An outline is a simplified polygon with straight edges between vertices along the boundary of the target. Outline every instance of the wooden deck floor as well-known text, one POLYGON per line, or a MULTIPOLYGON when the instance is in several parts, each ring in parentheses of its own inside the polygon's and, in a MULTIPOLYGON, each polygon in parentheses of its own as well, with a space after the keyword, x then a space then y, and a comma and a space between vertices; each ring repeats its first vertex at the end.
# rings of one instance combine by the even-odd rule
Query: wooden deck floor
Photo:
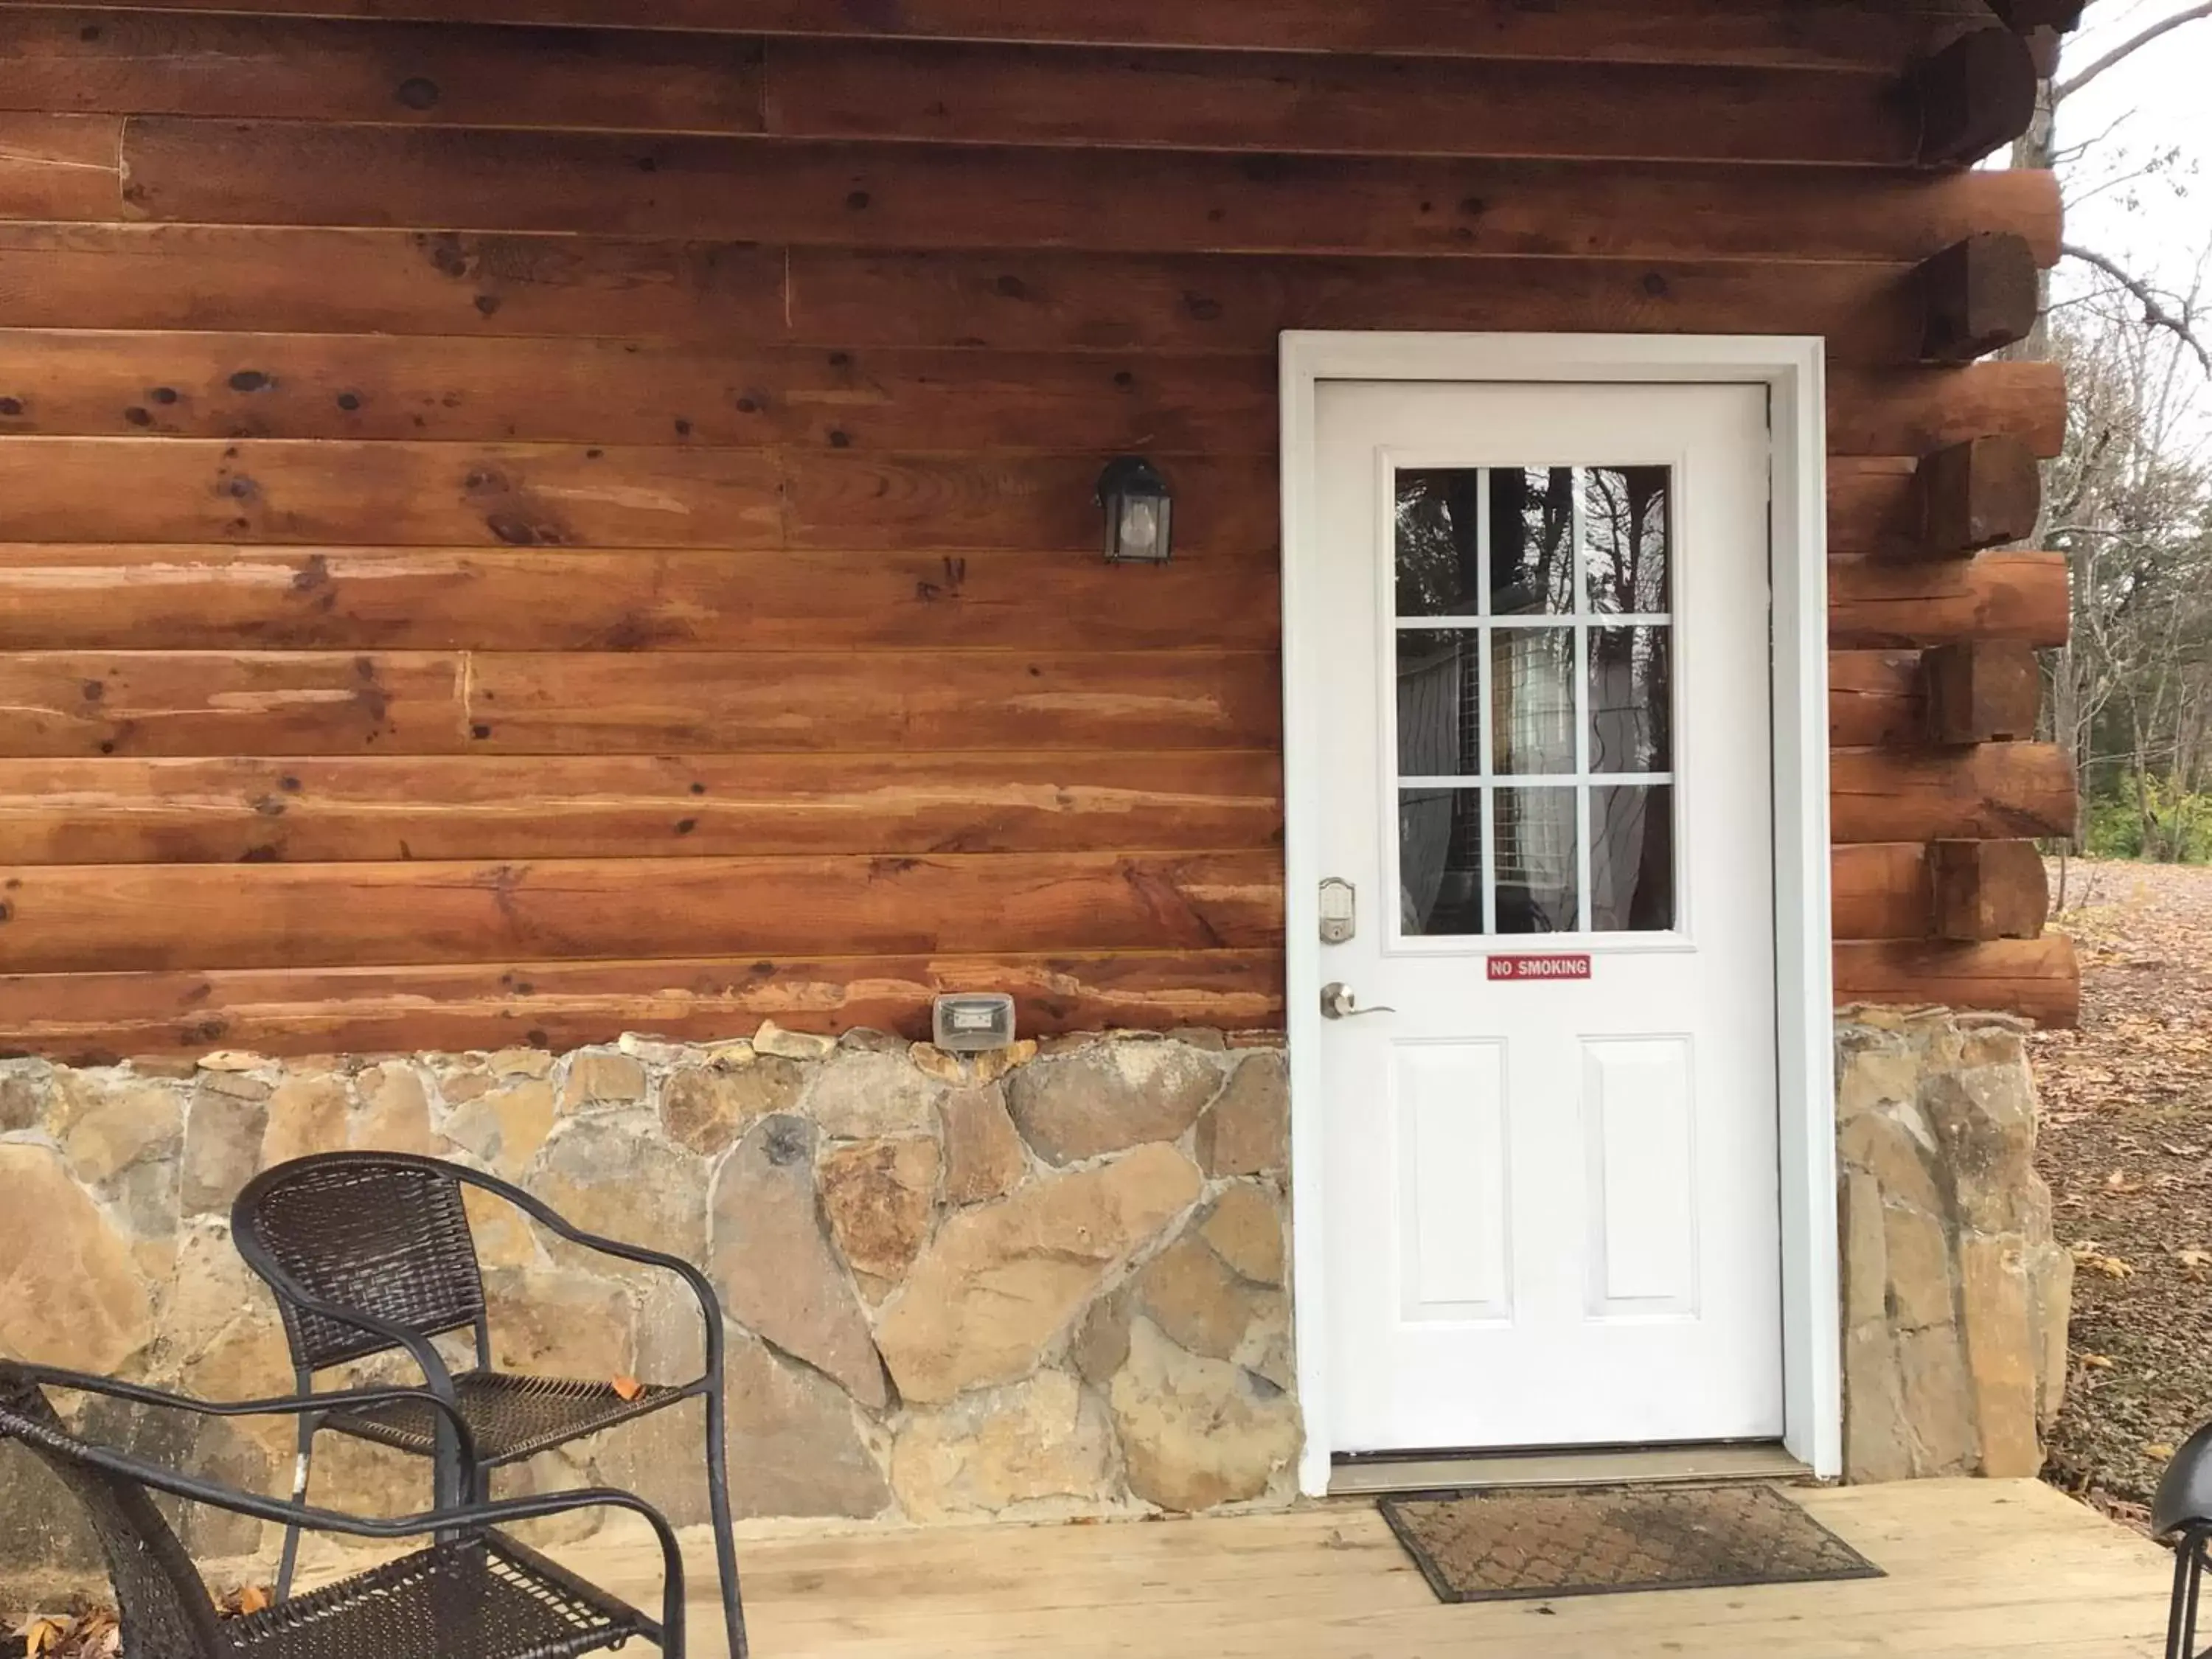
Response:
MULTIPOLYGON (((2037 1483, 1941 1482, 1792 1494, 1891 1575, 1875 1581, 1458 1607, 1437 1604, 1368 1503, 1340 1500, 1284 1515, 1111 1525, 969 1528, 744 1541, 741 1554, 753 1648, 761 1659, 1086 1659, 1090 1656, 1176 1656, 1178 1659, 1506 1659, 1770 1656, 1972 1656, 2115 1659, 2160 1651, 2169 1556, 2037 1483)), ((562 1553, 604 1583, 658 1607, 653 1557, 627 1543, 588 1543, 562 1553)), ((693 1654, 699 1659, 723 1659, 709 1552, 692 1550, 693 1654)))

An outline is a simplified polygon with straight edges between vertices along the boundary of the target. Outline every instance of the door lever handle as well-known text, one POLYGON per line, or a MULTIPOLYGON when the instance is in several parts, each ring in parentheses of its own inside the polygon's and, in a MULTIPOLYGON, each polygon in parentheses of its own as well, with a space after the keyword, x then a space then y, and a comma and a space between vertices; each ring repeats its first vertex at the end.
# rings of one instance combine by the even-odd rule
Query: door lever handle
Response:
POLYGON ((1322 1013, 1326 1019, 1337 1020, 1397 1012, 1395 1008, 1384 1005, 1364 1008, 1357 1006, 1355 995, 1342 982, 1331 982, 1323 987, 1321 993, 1322 1013))

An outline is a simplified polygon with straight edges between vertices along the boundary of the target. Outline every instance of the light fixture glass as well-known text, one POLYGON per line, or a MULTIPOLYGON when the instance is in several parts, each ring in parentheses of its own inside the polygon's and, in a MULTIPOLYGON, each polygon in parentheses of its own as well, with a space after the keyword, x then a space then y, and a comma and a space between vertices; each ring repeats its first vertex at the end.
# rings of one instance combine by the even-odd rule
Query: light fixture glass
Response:
POLYGON ((1109 562, 1166 562, 1172 555, 1172 501, 1167 483, 1148 460, 1139 457, 1121 457, 1108 464, 1098 480, 1097 496, 1103 515, 1104 555, 1109 562))

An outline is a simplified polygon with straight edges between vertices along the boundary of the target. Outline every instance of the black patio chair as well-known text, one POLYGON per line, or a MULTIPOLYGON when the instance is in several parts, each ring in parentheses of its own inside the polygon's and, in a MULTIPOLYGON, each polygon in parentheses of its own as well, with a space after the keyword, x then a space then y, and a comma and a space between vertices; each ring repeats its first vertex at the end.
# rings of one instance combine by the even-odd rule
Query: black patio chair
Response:
POLYGON ((2196 1637, 2202 1582, 2208 1567, 2206 1550, 2212 1542, 2212 1424, 2206 1424, 2185 1441, 2164 1473, 2152 1504, 2152 1527, 2157 1536, 2172 1539, 2176 1557, 2165 1659, 2196 1659, 2196 1637))
MULTIPOLYGON (((708 1492, 732 1659, 745 1659, 747 1650, 728 1498, 724 1443, 723 1333, 719 1302, 702 1273, 679 1257, 583 1232, 525 1191, 480 1171, 427 1157, 382 1152, 340 1152, 305 1157, 270 1169, 246 1184, 233 1206, 233 1239, 245 1261, 275 1291, 294 1361, 298 1393, 311 1395, 318 1371, 383 1352, 403 1350, 422 1372, 426 1391, 450 1408, 438 1413, 419 1395, 367 1404, 326 1395, 326 1407, 301 1416, 295 1503, 304 1502, 315 1435, 325 1428, 433 1460, 434 1502, 441 1508, 484 1502, 491 1470, 697 1397, 705 1401, 708 1492), (465 1186, 483 1189, 519 1209, 562 1239, 592 1251, 677 1274, 696 1297, 704 1326, 704 1374, 689 1383, 617 1389, 614 1378, 572 1381, 495 1371, 481 1273, 463 1200, 465 1186), (474 1334, 475 1364, 453 1375, 429 1339, 464 1328, 474 1334)), ((277 1590, 289 1596, 299 1532, 286 1532, 277 1590)))
MULTIPOLYGON (((204 1415, 235 1417, 408 1406, 434 1416, 450 1408, 427 1390, 380 1389, 320 1396, 216 1404, 96 1376, 0 1360, 0 1441, 15 1439, 42 1462, 82 1505, 103 1550, 118 1609, 121 1648, 127 1659, 566 1659, 641 1638, 657 1644, 665 1659, 684 1659, 684 1568, 673 1531, 656 1510, 629 1494, 604 1488, 541 1495, 386 1520, 361 1518, 245 1492, 195 1478, 88 1439, 66 1427, 45 1391, 52 1387, 204 1415), (435 1534, 431 1546, 241 1618, 219 1620, 209 1589, 150 1495, 155 1492, 289 1526, 381 1540, 435 1534), (645 1517, 660 1542, 664 1571, 663 1617, 658 1621, 497 1530, 497 1526, 588 1507, 619 1507, 645 1517)), ((456 1443, 468 1446, 465 1426, 454 1421, 456 1443)))

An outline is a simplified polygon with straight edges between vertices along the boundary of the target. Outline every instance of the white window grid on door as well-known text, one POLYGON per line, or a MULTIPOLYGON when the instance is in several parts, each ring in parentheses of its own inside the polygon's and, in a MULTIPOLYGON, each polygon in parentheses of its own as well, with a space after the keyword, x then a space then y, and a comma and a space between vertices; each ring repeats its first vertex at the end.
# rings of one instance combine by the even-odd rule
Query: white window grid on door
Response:
MULTIPOLYGON (((1383 592, 1394 635, 1384 676, 1395 689, 1383 701, 1386 770, 1394 781, 1387 795, 1394 822, 1406 790, 1478 794, 1480 802, 1478 881, 1482 896, 1484 948, 1499 940, 1599 940, 1613 945, 1678 939, 1684 925, 1680 810, 1675 769, 1626 772, 1592 770, 1589 635, 1594 629, 1657 629, 1668 635, 1668 726, 1671 745, 1682 741, 1679 709, 1685 672, 1675 623, 1682 600, 1681 470, 1676 462, 1638 460, 1571 465, 1480 465, 1477 472, 1477 608, 1471 613, 1407 617, 1399 614, 1397 598, 1397 476, 1411 471, 1468 470, 1463 462, 1420 463, 1401 457, 1385 464, 1383 592), (1593 931, 1591 811, 1596 791, 1611 786, 1667 790, 1675 819, 1673 927, 1663 932, 1593 931), (1584 483, 1589 472, 1661 467, 1668 472, 1667 583, 1671 609, 1662 611, 1599 611, 1591 605, 1588 580, 1584 483), (1567 550, 1572 610, 1564 613, 1497 616, 1493 610, 1492 484, 1497 471, 1568 472, 1571 507, 1567 550), (1498 844, 1498 791, 1550 788, 1571 791, 1577 915, 1575 929, 1556 933, 1500 934, 1497 896, 1506 866, 1498 844), (1567 684, 1576 759, 1572 773, 1498 773, 1494 720, 1496 636, 1547 630, 1569 633, 1574 643, 1567 684), (1403 774, 1398 717, 1396 636, 1425 631, 1473 635, 1474 666, 1460 686, 1462 717, 1471 711, 1479 738, 1480 775, 1403 774)), ((1465 950, 1467 936, 1410 934, 1395 902, 1390 932, 1396 946, 1465 950)), ((1385 836, 1393 890, 1403 891, 1402 839, 1395 831, 1385 836)), ((1516 858, 1525 865, 1536 857, 1516 847, 1516 858)))

